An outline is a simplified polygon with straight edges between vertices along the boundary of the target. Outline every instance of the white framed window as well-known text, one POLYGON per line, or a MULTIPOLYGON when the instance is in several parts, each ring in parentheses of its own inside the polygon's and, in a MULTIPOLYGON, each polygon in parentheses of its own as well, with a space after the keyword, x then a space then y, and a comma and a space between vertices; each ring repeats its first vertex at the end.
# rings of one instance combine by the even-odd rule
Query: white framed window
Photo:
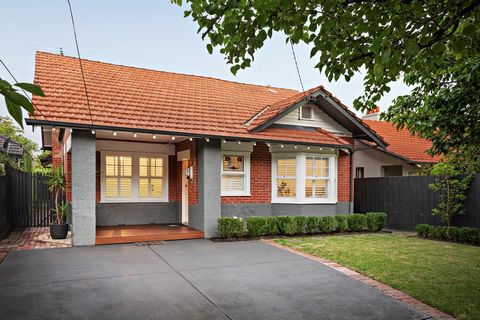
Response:
POLYGON ((300 119, 303 120, 314 120, 314 110, 312 105, 304 105, 299 108, 300 110, 300 119))
POLYGON ((136 153, 126 152, 107 152, 101 151, 101 202, 168 202, 168 161, 168 156, 163 154, 136 153))
POLYGON ((139 167, 138 190, 138 194, 140 199, 163 199, 163 183, 164 163, 163 158, 159 157, 145 156, 139 156, 139 167))
POLYGON ((297 161, 295 156, 289 156, 287 155, 278 157, 276 161, 276 177, 275 186, 277 198, 288 199, 296 199, 297 189, 297 161))
POLYGON ((336 155, 326 154, 272 154, 272 202, 287 203, 335 203, 337 200, 337 159, 336 155))
POLYGON ((105 163, 105 199, 108 200, 131 199, 132 195, 132 157, 123 155, 106 155, 104 163, 105 163))
POLYGON ((221 184, 221 196, 250 196, 250 152, 227 151, 222 152, 221 184))
POLYGON ((329 174, 329 158, 321 156, 306 156, 305 188, 305 198, 310 199, 328 199, 329 193, 329 189, 328 191, 330 177, 329 174))

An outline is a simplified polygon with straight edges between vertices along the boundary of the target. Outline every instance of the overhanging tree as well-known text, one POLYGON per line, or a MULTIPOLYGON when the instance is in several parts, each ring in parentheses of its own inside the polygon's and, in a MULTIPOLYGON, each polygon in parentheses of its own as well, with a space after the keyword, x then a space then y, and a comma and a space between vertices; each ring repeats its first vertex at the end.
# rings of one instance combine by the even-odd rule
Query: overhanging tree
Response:
MULTIPOLYGON (((354 107, 362 111, 372 108, 379 99, 390 90, 389 84, 400 79, 413 88, 411 94, 398 97, 389 108, 384 117, 402 127, 406 127, 412 132, 433 142, 432 153, 462 152, 462 150, 480 146, 480 25, 478 21, 480 13, 480 0, 389 0, 385 1, 363 0, 307 0, 287 1, 265 0, 186 0, 191 7, 184 13, 199 24, 198 32, 208 41, 207 50, 211 53, 216 46, 231 65, 232 74, 250 66, 256 53, 275 32, 283 32, 290 43, 303 42, 311 46, 311 57, 318 60, 316 68, 325 73, 330 81, 344 76, 347 81, 358 71, 365 70, 364 84, 365 95, 355 100, 354 107)), ((182 0, 171 0, 180 5, 182 0)))

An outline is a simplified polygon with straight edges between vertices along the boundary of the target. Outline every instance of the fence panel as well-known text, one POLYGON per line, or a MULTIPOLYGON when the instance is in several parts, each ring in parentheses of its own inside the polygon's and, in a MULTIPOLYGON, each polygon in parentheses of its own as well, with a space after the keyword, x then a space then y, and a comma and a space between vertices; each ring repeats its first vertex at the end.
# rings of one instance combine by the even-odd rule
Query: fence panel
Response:
POLYGON ((52 194, 48 189, 48 177, 44 175, 36 173, 29 173, 7 167, 6 172, 7 188, 9 220, 11 227, 48 227, 50 224, 50 210, 53 204, 53 198, 52 194))
MULTIPOLYGON (((434 176, 405 176, 399 177, 359 178, 354 180, 354 204, 355 212, 363 213, 374 211, 381 211, 389 213, 387 223, 388 227, 401 230, 407 230, 414 231, 416 224, 425 223, 433 225, 442 225, 441 219, 437 216, 431 216, 432 209, 438 205, 439 198, 438 193, 429 189, 428 185, 434 182, 434 176)), ((480 228, 480 174, 477 174, 466 194, 465 207, 465 215, 457 216, 453 218, 453 225, 458 226, 464 226, 480 228)))

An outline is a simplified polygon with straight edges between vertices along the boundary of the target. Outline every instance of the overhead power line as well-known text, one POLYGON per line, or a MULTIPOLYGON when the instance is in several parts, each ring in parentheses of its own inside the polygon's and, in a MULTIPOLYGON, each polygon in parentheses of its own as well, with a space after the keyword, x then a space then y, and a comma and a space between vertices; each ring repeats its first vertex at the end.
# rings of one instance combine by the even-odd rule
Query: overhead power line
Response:
POLYGON ((75 24, 74 17, 70 0, 67 0, 67 1, 69 8, 70 14, 73 30, 76 48, 77 53, 80 66, 80 69, 84 86, 85 95, 90 118, 92 126, 93 126, 93 121, 90 104, 85 76, 81 57, 80 53, 75 24))
MULTIPOLYGON (((41 116, 47 120, 46 116, 45 116, 39 108, 35 105, 30 97, 24 89, 20 88, 26 97, 30 102, 35 109, 39 112, 41 116)), ((18 82, 18 80, 16 78, 4 62, 4 61, 0 59, 0 62, 12 78, 17 84, 18 82)))
POLYGON ((294 49, 293 44, 294 43, 290 42, 291 46, 291 48, 295 64, 299 80, 301 85, 302 91, 304 94, 305 92, 305 91, 303 83, 299 69, 297 61, 296 56, 294 49))

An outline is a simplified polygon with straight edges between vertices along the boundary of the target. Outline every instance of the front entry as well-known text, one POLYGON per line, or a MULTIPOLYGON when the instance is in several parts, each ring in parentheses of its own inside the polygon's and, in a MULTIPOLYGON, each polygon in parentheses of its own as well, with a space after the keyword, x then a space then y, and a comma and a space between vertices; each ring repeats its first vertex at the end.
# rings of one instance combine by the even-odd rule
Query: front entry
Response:
POLYGON ((187 160, 182 160, 182 222, 184 225, 188 225, 188 211, 189 207, 188 202, 189 202, 188 198, 189 182, 189 178, 187 174, 187 171, 189 167, 189 161, 187 160))

